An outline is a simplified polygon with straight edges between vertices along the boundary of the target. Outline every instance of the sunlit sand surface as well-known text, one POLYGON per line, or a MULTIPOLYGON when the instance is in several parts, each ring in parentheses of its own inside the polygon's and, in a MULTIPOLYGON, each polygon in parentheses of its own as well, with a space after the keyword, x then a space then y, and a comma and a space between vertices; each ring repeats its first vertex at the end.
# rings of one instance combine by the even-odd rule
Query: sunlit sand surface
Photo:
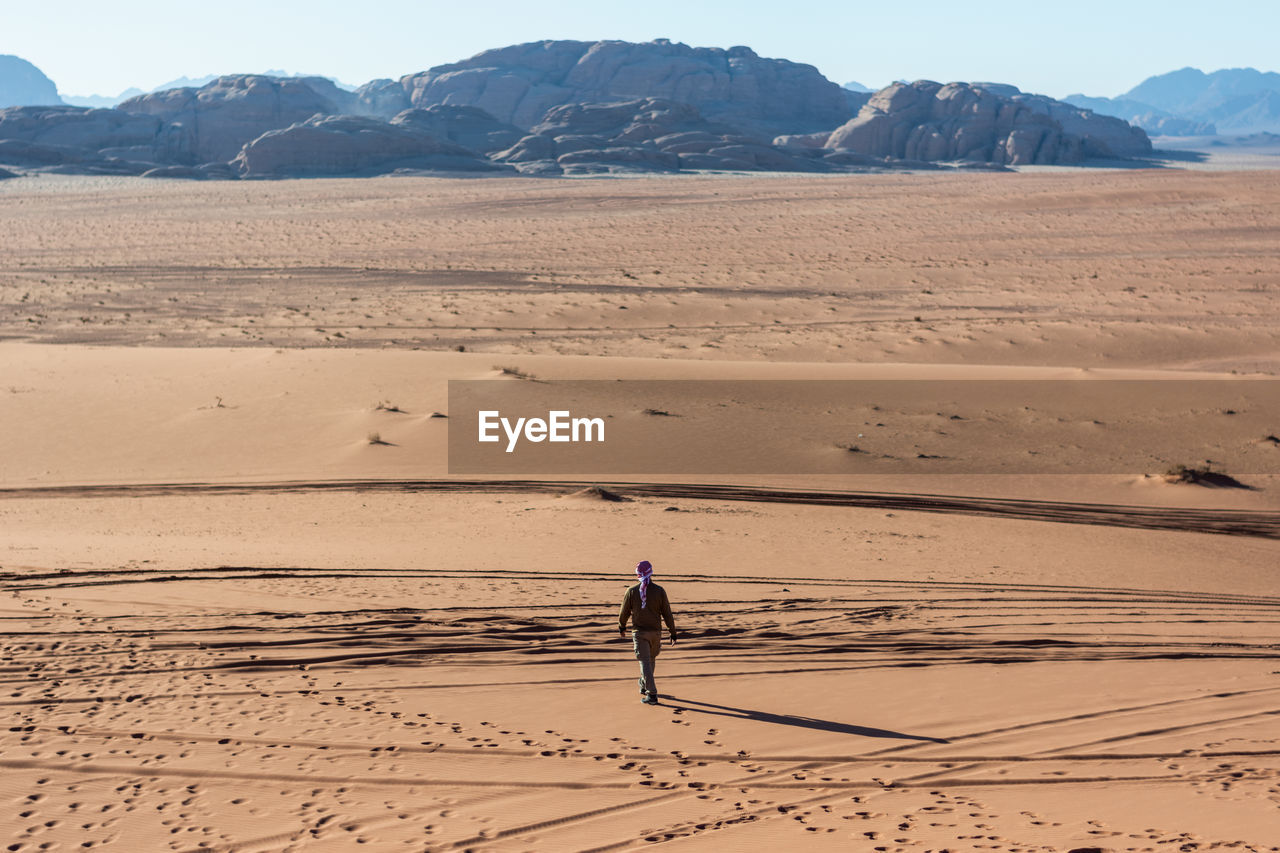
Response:
MULTIPOLYGON (((658 845, 701 850, 1068 851, 1279 850, 1280 518, 1275 477, 1253 473, 1280 425, 1191 412, 1235 486, 1171 483, 1137 440, 1117 447, 1117 471, 1086 475, 938 475, 925 459, 911 476, 857 476, 836 449, 828 475, 513 478, 448 476, 448 380, 496 377, 505 366, 539 378, 1268 378, 1279 367, 1280 173, 1120 172, 601 180, 390 180, 212 184, 52 178, 0 184, 0 622, 3 634, 0 822, 11 850, 628 850, 658 845), (658 658, 659 707, 638 702, 635 659, 616 631, 616 611, 636 560, 649 558, 672 600, 682 639, 658 658)), ((947 423, 949 453, 998 462, 1017 451, 998 440, 992 429, 947 423)), ((1045 453, 1079 442, 1083 424, 1065 418, 1045 453)), ((1117 405, 1080 418, 1114 424, 1142 417, 1117 405)), ((833 437, 797 432, 792 450, 804 454, 833 437)), ((884 423, 915 424, 919 413, 884 410, 884 423)), ((669 418, 673 447, 694 419, 669 418)), ((906 454, 910 427, 884 449, 906 454)))

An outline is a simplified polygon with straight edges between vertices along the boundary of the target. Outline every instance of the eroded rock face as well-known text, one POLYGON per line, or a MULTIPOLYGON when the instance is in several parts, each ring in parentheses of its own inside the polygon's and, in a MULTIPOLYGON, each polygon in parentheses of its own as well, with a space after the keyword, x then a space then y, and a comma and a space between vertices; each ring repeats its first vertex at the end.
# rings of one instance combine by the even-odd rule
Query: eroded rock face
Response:
POLYGON ((39 143, 15 139, 0 139, 0 163, 22 166, 33 167, 78 163, 98 159, 96 152, 81 147, 39 143))
POLYGON ((356 99, 322 78, 275 78, 252 75, 223 76, 200 88, 180 88, 138 96, 119 104, 118 111, 152 116, 166 123, 178 150, 172 162, 190 164, 229 160, 235 157, 243 146, 268 131, 287 127, 316 115, 342 113, 342 105, 334 100, 356 99))
POLYGON ((688 103, 709 120, 724 122, 742 130, 770 137, 781 134, 833 129, 852 115, 846 93, 810 65, 760 57, 748 48, 695 48, 661 39, 650 43, 558 41, 536 42, 487 51, 462 62, 444 65, 401 79, 402 87, 413 105, 423 107, 435 104, 478 106, 502 121, 530 129, 553 107, 574 103, 608 103, 648 97, 688 103))
POLYGON ((395 124, 368 117, 344 116, 317 116, 286 128, 269 131, 245 145, 232 164, 243 177, 286 177, 382 174, 400 169, 464 171, 493 171, 501 168, 467 149, 441 139, 424 130, 403 123, 395 124))
POLYGON ((525 135, 523 131, 512 125, 501 122, 477 107, 436 105, 425 109, 419 108, 404 110, 391 119, 392 124, 423 130, 439 138, 482 154, 489 154, 508 148, 525 135))
POLYGON ((1101 114, 1041 95, 1023 93, 1014 86, 1003 84, 977 83, 975 86, 1029 108, 1056 121, 1065 133, 1081 138, 1084 157, 1089 158, 1132 158, 1149 156, 1153 149, 1147 134, 1139 127, 1132 126, 1123 119, 1101 114))
POLYGON ((0 110, 0 139, 13 140, 52 145, 70 146, 93 150, 116 147, 153 147, 160 136, 161 122, 154 117, 135 115, 112 109, 95 109, 67 106, 26 106, 0 110))
POLYGON ((94 109, 66 106, 48 107, 17 107, 0 110, 0 163, 37 167, 51 167, 45 170, 74 171, 77 164, 83 165, 85 172, 119 174, 136 174, 159 162, 164 162, 180 150, 181 141, 155 117, 134 115, 111 109, 94 109))
POLYGON ((848 150, 868 155, 928 161, 961 160, 1015 164, 1075 162, 1080 159, 1079 147, 1063 146, 1062 130, 1050 119, 984 89, 961 84, 940 85, 927 80, 909 84, 895 83, 874 94, 856 117, 832 133, 825 144, 827 148, 848 150))
POLYGON ((0 162, 34 169, 194 178, 248 176, 379 174, 398 169, 520 171, 536 175, 697 170, 768 171, 846 171, 934 167, 937 162, 956 161, 966 166, 1077 163, 1087 158, 1144 156, 1152 150, 1145 134, 1122 121, 999 84, 894 84, 870 96, 856 116, 831 132, 829 123, 816 132, 773 134, 770 130, 847 118, 851 96, 807 66, 760 58, 747 49, 696 49, 661 41, 640 45, 621 42, 544 42, 487 52, 465 62, 395 81, 373 81, 352 94, 323 78, 221 77, 199 88, 174 89, 130 99, 115 110, 60 106, 0 109, 0 162), (678 92, 679 98, 648 97, 560 103, 620 91, 655 90, 678 92), (467 101, 483 102, 530 123, 526 130, 467 101), (448 101, 404 109, 412 97, 415 102, 448 101), (553 106, 529 119, 546 102, 553 106))
POLYGON ((762 139, 742 133, 724 124, 705 119, 693 105, 660 99, 650 98, 606 104, 573 104, 552 108, 524 139, 494 156, 495 160, 515 164, 521 171, 541 174, 658 171, 670 172, 683 169, 811 171, 822 168, 817 158, 780 151, 762 139))
POLYGON ((910 84, 896 83, 876 93, 854 118, 829 135, 824 147, 850 151, 873 156, 934 162, 955 160, 1012 165, 1077 164, 1087 157, 1132 157, 1150 153, 1151 146, 1144 133, 1117 119, 1097 115, 1042 96, 1028 96, 1011 87, 918 81, 910 84))
POLYGON ((400 81, 388 79, 376 79, 361 86, 354 92, 357 105, 351 112, 361 115, 374 116, 389 119, 411 107, 410 99, 400 81))

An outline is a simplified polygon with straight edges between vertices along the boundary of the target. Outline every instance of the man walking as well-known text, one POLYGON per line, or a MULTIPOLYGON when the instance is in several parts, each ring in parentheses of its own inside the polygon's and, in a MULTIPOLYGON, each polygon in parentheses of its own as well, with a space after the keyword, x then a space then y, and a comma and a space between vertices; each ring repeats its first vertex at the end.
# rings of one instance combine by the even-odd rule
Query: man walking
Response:
POLYGON ((633 649, 640 664, 641 674, 639 685, 643 703, 654 705, 659 704, 654 678, 655 662, 661 647, 661 624, 665 621, 670 633, 670 642, 674 645, 677 640, 677 633, 667 594, 661 586, 651 582, 652 567, 649 561, 642 561, 636 567, 637 583, 628 589, 623 599, 619 616, 619 634, 624 637, 629 619, 633 627, 633 649))

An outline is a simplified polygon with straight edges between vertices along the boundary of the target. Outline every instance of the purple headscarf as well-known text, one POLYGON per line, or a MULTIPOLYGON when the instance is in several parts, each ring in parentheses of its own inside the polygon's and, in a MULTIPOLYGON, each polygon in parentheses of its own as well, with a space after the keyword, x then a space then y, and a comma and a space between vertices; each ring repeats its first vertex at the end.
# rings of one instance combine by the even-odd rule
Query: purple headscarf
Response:
POLYGON ((645 560, 637 564, 636 569, 636 574, 640 582, 640 593, 642 608, 647 607, 647 595, 652 573, 652 567, 649 561, 645 560))

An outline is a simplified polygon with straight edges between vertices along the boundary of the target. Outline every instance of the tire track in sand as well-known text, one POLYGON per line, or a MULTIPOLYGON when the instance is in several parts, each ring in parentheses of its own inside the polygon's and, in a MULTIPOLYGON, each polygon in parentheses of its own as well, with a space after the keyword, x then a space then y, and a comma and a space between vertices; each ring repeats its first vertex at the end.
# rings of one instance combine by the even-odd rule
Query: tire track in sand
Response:
POLYGON ((566 494, 591 486, 601 486, 624 496, 677 500, 741 501, 886 509, 1159 530, 1176 530, 1280 539, 1280 512, 1196 509, 881 492, 789 489, 767 487, 711 484, 514 480, 380 480, 285 481, 266 483, 178 483, 16 487, 0 489, 0 498, 60 497, 65 498, 167 496, 190 494, 269 494, 329 491, 371 493, 510 493, 566 494))

